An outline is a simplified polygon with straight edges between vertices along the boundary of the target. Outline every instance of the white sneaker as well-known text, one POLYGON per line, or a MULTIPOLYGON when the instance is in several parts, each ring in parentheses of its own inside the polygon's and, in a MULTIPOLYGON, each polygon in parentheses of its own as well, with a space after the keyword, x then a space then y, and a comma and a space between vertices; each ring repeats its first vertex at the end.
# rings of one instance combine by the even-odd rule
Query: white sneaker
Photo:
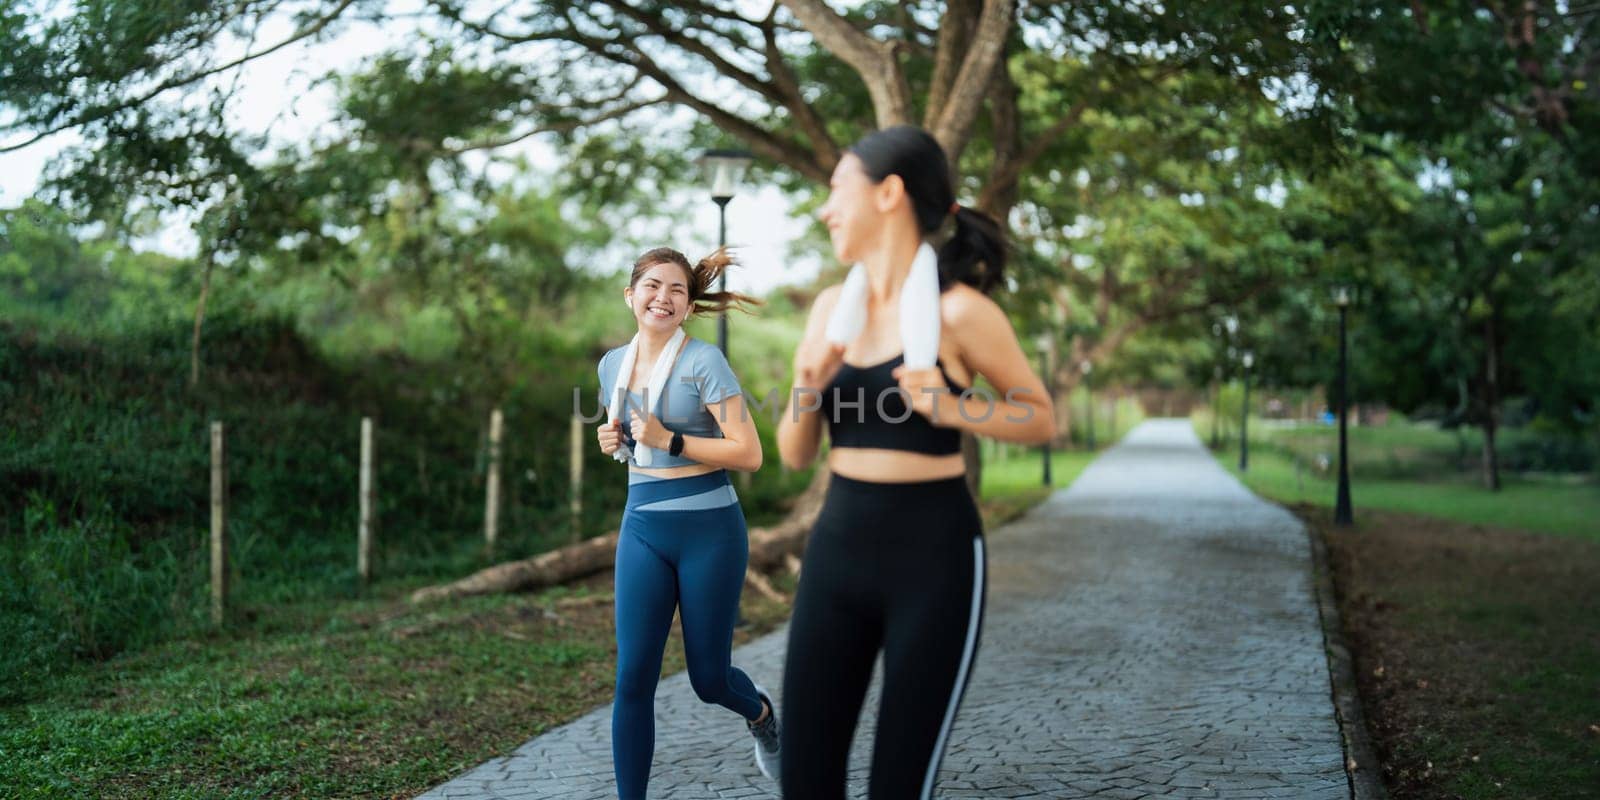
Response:
POLYGON ((765 719, 758 723, 747 722, 747 726, 755 740, 755 759, 759 770, 768 779, 777 780, 780 773, 780 728, 775 705, 766 691, 758 685, 756 689, 768 712, 765 719))

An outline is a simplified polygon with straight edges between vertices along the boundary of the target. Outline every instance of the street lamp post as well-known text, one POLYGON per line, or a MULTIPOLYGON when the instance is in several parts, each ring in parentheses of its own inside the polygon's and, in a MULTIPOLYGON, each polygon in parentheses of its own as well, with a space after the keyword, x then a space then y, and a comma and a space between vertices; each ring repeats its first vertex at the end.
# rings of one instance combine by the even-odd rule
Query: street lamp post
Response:
MULTIPOLYGON (((752 156, 748 152, 741 150, 714 149, 706 151, 697 161, 710 178, 712 198, 719 208, 719 246, 725 247, 727 243, 726 222, 726 208, 736 192, 740 179, 752 160, 752 156)), ((724 309, 718 316, 718 346, 726 358, 728 352, 728 326, 727 313, 724 309)), ((723 270, 719 280, 718 292, 727 292, 727 271, 723 270)))
POLYGON ((1092 365, 1090 361, 1086 360, 1081 363, 1081 371, 1083 375, 1083 383, 1086 393, 1085 411, 1086 415, 1086 432, 1087 446, 1090 451, 1094 451, 1096 447, 1094 427, 1094 421, 1091 377, 1092 365))
POLYGON ((1220 365, 1216 365, 1213 370, 1212 401, 1211 407, 1213 421, 1210 440, 1211 449, 1215 451, 1220 447, 1220 433, 1219 429, 1220 413, 1220 385, 1222 374, 1222 369, 1220 365))
MULTIPOLYGON (((1050 370, 1050 353, 1053 340, 1049 334, 1040 334, 1036 339, 1040 360, 1040 373, 1044 383, 1046 392, 1046 402, 1051 404, 1053 411, 1053 403, 1052 376, 1050 370)), ((1046 438, 1042 446, 1042 482, 1045 487, 1053 487, 1052 464, 1052 440, 1056 431, 1052 430, 1050 438, 1046 438)))
POLYGON ((1253 352, 1245 351, 1242 357, 1244 388, 1241 412, 1240 451, 1239 470, 1243 472, 1248 470, 1248 439, 1247 430, 1249 410, 1249 397, 1251 373, 1253 362, 1253 352))
MULTIPOLYGON (((1222 328, 1226 333, 1226 357, 1230 362, 1238 357, 1235 345, 1235 338, 1239 325, 1237 315, 1229 314, 1222 318, 1222 328)), ((1219 383, 1218 396, 1218 402, 1220 405, 1220 385, 1219 383)), ((1220 368, 1216 373, 1220 377, 1221 373, 1220 368)))
POLYGON ((1335 300, 1339 310, 1339 388, 1338 392, 1339 460, 1335 523, 1341 526, 1351 526, 1354 522, 1348 469, 1347 436, 1348 385, 1347 344, 1347 312, 1350 301, 1349 289, 1342 286, 1336 289, 1335 300))

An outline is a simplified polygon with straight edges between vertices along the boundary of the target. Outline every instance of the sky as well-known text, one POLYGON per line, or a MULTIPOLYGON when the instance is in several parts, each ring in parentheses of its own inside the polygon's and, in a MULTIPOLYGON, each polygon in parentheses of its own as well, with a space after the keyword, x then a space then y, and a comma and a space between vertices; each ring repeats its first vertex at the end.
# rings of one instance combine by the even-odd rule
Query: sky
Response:
MULTIPOLYGON (((231 108, 234 129, 246 132, 269 132, 275 144, 310 140, 331 121, 334 98, 332 87, 312 85, 314 78, 329 72, 354 70, 363 59, 383 52, 397 37, 396 23, 379 26, 359 21, 325 43, 292 45, 246 65, 238 78, 238 96, 231 108)), ((810 282, 822 265, 818 258, 792 258, 788 246, 803 233, 811 221, 796 215, 786 197, 774 187, 747 186, 728 206, 728 235, 742 266, 729 272, 729 289, 762 296, 778 285, 810 282)), ((0 155, 0 207, 14 207, 36 190, 46 163, 59 152, 82 141, 70 130, 47 138, 25 149, 0 155)), ((695 198, 672 198, 695 211, 689 225, 674 232, 677 240, 663 243, 696 258, 714 248, 718 230, 717 208, 706 195, 703 202, 692 202, 695 198)), ((174 220, 157 235, 139 245, 179 256, 193 255, 196 244, 185 220, 174 220)), ((551 168, 557 164, 554 151, 537 137, 497 151, 502 156, 525 155, 537 168, 551 168)), ((286 38, 293 31, 289 19, 270 19, 259 32, 257 50, 286 38)), ((224 59, 245 53, 245 42, 233 41, 223 46, 224 59)), ((402 1, 393 10, 404 13, 406 3, 402 1)))

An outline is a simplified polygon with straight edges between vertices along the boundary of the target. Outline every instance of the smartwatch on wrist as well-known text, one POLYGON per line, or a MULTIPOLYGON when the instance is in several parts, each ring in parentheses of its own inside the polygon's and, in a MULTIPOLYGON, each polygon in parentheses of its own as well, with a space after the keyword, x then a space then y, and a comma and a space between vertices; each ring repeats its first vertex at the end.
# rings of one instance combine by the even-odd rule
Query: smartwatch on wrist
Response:
POLYGON ((670 456, 677 457, 681 455, 684 445, 684 436, 679 432, 674 432, 671 438, 668 452, 670 456))

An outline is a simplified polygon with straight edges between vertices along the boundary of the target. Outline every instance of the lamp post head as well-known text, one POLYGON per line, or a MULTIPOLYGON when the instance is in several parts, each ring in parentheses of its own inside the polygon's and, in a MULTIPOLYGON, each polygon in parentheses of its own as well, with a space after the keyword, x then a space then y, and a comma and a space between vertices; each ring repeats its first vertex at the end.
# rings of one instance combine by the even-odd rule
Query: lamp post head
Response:
POLYGON ((710 185, 710 192, 713 199, 719 203, 726 203, 734 196, 745 171, 753 159, 749 152, 741 150, 714 149, 706 151, 695 161, 703 170, 710 185))
POLYGON ((1046 353, 1051 349, 1052 337, 1046 333, 1041 333, 1036 336, 1034 340, 1037 350, 1041 353, 1046 353))
POLYGON ((1242 357, 1243 366, 1247 369, 1252 368, 1254 359, 1252 351, 1245 351, 1242 357))
POLYGON ((1351 301, 1349 287, 1341 285, 1335 288, 1334 293, 1334 298, 1336 305, 1342 308, 1347 307, 1351 301))
POLYGON ((1092 370, 1092 363, 1087 360, 1081 361, 1080 368, 1081 372, 1086 376, 1090 374, 1092 370))

